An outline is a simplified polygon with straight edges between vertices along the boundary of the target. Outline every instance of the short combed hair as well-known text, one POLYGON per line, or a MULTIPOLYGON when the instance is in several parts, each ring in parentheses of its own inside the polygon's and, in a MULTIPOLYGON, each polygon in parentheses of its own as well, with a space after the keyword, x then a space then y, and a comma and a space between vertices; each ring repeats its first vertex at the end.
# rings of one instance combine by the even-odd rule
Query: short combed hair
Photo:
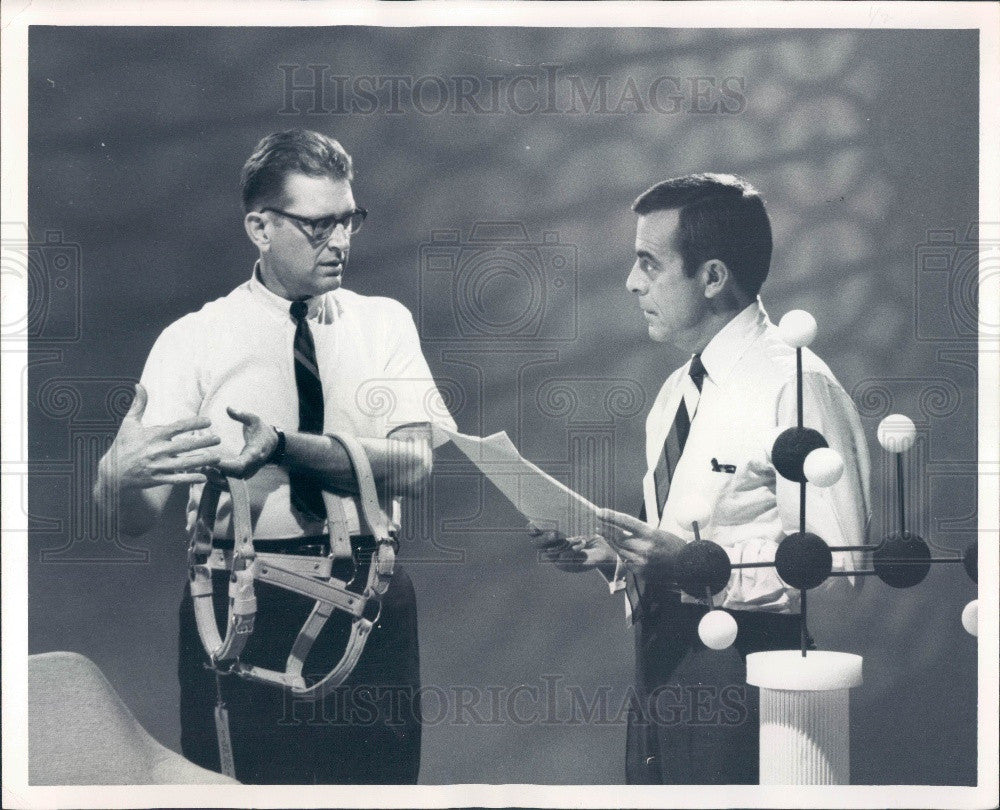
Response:
POLYGON ((653 186, 637 198, 632 207, 635 214, 642 215, 659 210, 679 210, 676 248, 684 260, 684 272, 690 275, 707 260, 715 259, 724 263, 741 289, 750 296, 757 295, 768 274, 772 251, 772 230, 762 197, 747 181, 733 175, 702 173, 667 180, 653 186))
POLYGON ((266 135, 259 143, 244 165, 241 174, 241 193, 245 213, 254 210, 262 203, 276 203, 282 195, 286 176, 292 173, 300 173, 312 176, 327 176, 353 181, 353 169, 351 157, 338 141, 320 133, 304 129, 293 129, 266 135))

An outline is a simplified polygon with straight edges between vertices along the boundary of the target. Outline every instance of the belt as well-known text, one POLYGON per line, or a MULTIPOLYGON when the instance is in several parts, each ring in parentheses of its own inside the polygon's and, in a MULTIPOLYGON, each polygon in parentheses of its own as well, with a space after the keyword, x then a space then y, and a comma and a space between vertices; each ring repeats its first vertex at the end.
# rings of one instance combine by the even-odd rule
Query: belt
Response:
MULTIPOLYGON (((273 557, 276 565, 303 575, 325 578, 336 576, 352 579, 358 565, 367 565, 377 544, 376 538, 371 535, 351 535, 351 554, 332 553, 328 535, 316 535, 296 538, 254 541, 255 548, 262 563, 273 557)), ((206 562, 211 569, 219 571, 232 569, 234 543, 232 539, 214 539, 213 549, 206 562)))
MULTIPOLYGON (((254 548, 259 552, 278 554, 293 554, 323 556, 330 553, 329 535, 324 534, 285 539, 254 539, 254 548)), ((230 539, 214 538, 212 543, 214 549, 229 550, 234 549, 234 541, 230 539)), ((355 540, 364 539, 360 537, 351 537, 353 548, 355 540)))
POLYGON ((685 604, 682 600, 680 591, 668 589, 652 588, 648 587, 640 591, 638 609, 631 614, 632 624, 648 619, 656 622, 664 611, 672 611, 685 604))

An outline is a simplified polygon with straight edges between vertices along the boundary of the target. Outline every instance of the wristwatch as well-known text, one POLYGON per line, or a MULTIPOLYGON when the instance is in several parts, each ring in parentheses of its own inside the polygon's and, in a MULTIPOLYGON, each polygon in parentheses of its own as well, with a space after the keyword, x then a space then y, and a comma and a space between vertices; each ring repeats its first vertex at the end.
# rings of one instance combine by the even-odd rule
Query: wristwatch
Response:
POLYGON ((283 431, 273 426, 272 425, 277 437, 277 443, 266 463, 273 464, 280 464, 285 455, 286 445, 286 437, 283 431))

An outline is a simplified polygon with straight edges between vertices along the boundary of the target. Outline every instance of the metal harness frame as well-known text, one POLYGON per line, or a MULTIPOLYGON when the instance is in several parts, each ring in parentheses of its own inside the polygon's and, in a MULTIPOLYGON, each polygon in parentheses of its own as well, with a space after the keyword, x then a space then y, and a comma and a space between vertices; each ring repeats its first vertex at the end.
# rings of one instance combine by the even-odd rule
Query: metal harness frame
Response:
POLYGON ((212 667, 218 675, 230 674, 284 688, 301 697, 321 698, 345 681, 355 667, 381 611, 381 598, 388 588, 394 568, 396 544, 394 534, 396 527, 380 506, 371 465, 360 443, 350 437, 336 435, 329 437, 342 443, 351 461, 360 492, 361 515, 376 541, 365 587, 360 594, 347 589, 349 582, 332 577, 330 560, 352 555, 341 499, 324 490, 330 538, 330 556, 325 558, 259 553, 254 549, 248 488, 245 479, 211 477, 204 487, 196 520, 191 530, 188 554, 191 593, 198 632, 212 667), (239 657, 253 631, 257 607, 253 581, 258 580, 313 598, 315 603, 291 647, 284 672, 242 663, 239 657), (303 665, 316 639, 334 610, 342 610, 352 617, 351 629, 342 658, 325 676, 309 686, 302 674, 303 665), (221 549, 213 549, 214 524, 220 495, 225 488, 231 495, 234 544, 232 554, 220 554, 221 549), (224 638, 221 634, 214 614, 212 570, 221 568, 230 572, 228 616, 224 638))

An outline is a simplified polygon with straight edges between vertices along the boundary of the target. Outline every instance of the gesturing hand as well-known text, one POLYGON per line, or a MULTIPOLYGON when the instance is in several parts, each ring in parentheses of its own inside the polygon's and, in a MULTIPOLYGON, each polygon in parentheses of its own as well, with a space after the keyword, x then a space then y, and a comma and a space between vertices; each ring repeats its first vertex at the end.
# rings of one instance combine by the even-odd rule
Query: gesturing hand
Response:
POLYGON ((606 530, 603 534, 628 567, 636 573, 641 573, 650 568, 668 568, 674 557, 686 543, 682 539, 665 531, 655 528, 631 515, 604 508, 598 517, 606 530))
POLYGON ((143 489, 166 484, 181 484, 202 483, 207 479, 199 470, 219 463, 219 453, 205 449, 220 444, 220 438, 209 430, 211 423, 207 417, 192 417, 176 421, 168 425, 155 427, 143 427, 142 420, 149 396, 141 384, 136 384, 133 403, 124 418, 114 441, 100 463, 100 475, 120 489, 143 489))
POLYGON ((574 573, 579 573, 603 566, 615 566, 615 552, 602 536, 596 534, 568 538, 560 532, 550 530, 544 531, 529 523, 528 532, 536 549, 542 552, 542 558, 562 570, 574 573))
POLYGON ((242 412, 227 406, 227 413, 233 419, 243 424, 244 447, 238 456, 221 460, 217 465, 220 471, 226 475, 238 478, 250 478, 266 464, 276 448, 278 441, 277 432, 273 427, 265 423, 257 415, 247 412, 242 412))

